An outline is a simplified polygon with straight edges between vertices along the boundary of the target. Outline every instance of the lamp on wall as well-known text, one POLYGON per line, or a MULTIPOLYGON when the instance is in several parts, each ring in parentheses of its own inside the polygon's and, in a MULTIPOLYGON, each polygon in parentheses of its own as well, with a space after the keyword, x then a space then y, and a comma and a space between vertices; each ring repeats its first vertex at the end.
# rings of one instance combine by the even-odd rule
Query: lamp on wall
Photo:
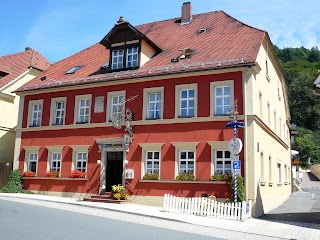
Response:
POLYGON ((97 164, 100 165, 101 164, 101 160, 97 160, 97 164))
POLYGON ((124 161, 125 166, 127 166, 128 162, 128 160, 126 158, 124 161))

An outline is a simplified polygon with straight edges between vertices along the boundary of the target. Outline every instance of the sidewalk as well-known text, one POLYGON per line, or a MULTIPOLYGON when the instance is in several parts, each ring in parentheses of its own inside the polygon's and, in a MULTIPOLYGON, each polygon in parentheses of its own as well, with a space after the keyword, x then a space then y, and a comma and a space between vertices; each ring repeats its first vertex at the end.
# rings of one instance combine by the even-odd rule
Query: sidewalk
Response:
MULTIPOLYGON (((156 207, 130 203, 126 204, 113 204, 103 203, 85 202, 79 199, 62 197, 57 197, 44 195, 30 194, 10 194, 0 193, 0 199, 6 200, 25 199, 32 201, 38 201, 53 202, 79 206, 106 210, 120 212, 137 215, 172 221, 175 221, 187 223, 223 230, 232 231, 234 234, 239 233, 255 234, 253 239, 291 239, 320 240, 320 224, 311 223, 293 222, 286 221, 280 222, 274 222, 269 220, 255 219, 249 219, 243 222, 206 217, 191 215, 171 213, 163 212, 161 207, 156 207)), ((227 236, 222 236, 220 237, 224 238, 227 236)))

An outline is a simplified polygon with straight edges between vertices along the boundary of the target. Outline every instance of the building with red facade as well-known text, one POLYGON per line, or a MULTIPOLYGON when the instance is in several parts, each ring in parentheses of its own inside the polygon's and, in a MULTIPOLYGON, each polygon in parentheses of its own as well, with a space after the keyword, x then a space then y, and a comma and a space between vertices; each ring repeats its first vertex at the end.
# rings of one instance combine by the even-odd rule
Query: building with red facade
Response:
POLYGON ((83 196, 109 191, 113 184, 123 184, 135 198, 162 196, 166 193, 182 196, 200 196, 204 193, 227 199, 231 194, 231 187, 224 181, 211 181, 211 175, 231 172, 231 156, 229 150, 229 142, 233 137, 233 130, 227 129, 226 124, 232 120, 229 113, 236 103, 239 121, 245 122, 246 128, 238 130, 238 137, 243 141, 243 149, 239 155, 241 162, 241 174, 245 177, 246 198, 255 201, 255 216, 278 206, 290 195, 290 141, 288 129, 289 114, 283 76, 267 32, 247 25, 220 11, 192 15, 191 2, 183 3, 181 17, 162 21, 133 26, 122 17, 101 41, 52 65, 43 73, 16 91, 21 96, 18 134, 16 144, 14 166, 23 172, 30 171, 35 172, 35 177, 24 177, 24 187, 35 192, 57 194, 65 196, 77 193, 83 196), (175 179, 182 173, 191 173, 196 179, 189 181, 179 181, 175 179), (118 118, 121 125, 115 128, 113 118, 120 115, 124 118, 131 113, 132 121, 118 118), (70 173, 76 169, 85 173, 85 178, 71 178, 70 173), (144 176, 151 173, 159 174, 158 180, 145 180, 144 176), (58 171, 59 177, 45 177, 49 171, 58 171), (133 134, 124 136, 132 130, 133 134))

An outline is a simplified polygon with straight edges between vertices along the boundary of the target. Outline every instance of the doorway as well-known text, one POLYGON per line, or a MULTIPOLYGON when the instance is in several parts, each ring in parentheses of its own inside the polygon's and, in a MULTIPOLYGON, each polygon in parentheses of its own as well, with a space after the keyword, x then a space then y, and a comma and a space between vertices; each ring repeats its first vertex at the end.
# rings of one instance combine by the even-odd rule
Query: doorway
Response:
POLYGON ((106 191, 109 192, 111 191, 111 186, 121 184, 122 186, 123 166, 123 152, 121 151, 114 151, 112 152, 107 152, 107 156, 106 173, 106 191))

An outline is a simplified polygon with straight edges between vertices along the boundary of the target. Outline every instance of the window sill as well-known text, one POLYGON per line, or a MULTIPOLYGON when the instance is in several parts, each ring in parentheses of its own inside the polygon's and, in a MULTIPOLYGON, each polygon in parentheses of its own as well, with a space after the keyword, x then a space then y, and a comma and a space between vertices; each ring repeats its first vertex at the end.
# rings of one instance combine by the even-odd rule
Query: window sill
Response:
POLYGON ((160 120, 162 118, 145 118, 145 120, 160 120))
POLYGON ((179 116, 176 118, 194 118, 196 116, 179 116))
POLYGON ((29 125, 29 127, 33 128, 34 127, 40 127, 40 125, 29 125))
POLYGON ((189 183, 194 184, 192 183, 201 184, 227 184, 227 181, 214 181, 198 180, 183 181, 179 180, 151 180, 139 179, 139 182, 154 183, 185 183, 189 183))
POLYGON ((281 96, 279 94, 278 97, 279 101, 281 101, 281 96))
POLYGON ((76 122, 76 124, 88 124, 90 122, 76 122))
POLYGON ((277 187, 281 187, 282 185, 282 183, 278 183, 277 186, 277 187))
POLYGON ((284 182, 284 185, 288 185, 289 183, 288 182, 284 182))
POLYGON ((265 186, 266 184, 266 182, 260 182, 260 186, 265 186))
POLYGON ((22 177, 22 179, 31 180, 29 179, 42 180, 68 180, 66 181, 71 180, 83 180, 87 181, 89 179, 87 178, 79 178, 63 177, 40 177, 34 176, 36 177, 22 177))
POLYGON ((269 187, 272 187, 273 185, 273 183, 269 183, 269 187))
POLYGON ((61 123, 63 124, 53 124, 50 126, 63 126, 65 124, 61 123))

